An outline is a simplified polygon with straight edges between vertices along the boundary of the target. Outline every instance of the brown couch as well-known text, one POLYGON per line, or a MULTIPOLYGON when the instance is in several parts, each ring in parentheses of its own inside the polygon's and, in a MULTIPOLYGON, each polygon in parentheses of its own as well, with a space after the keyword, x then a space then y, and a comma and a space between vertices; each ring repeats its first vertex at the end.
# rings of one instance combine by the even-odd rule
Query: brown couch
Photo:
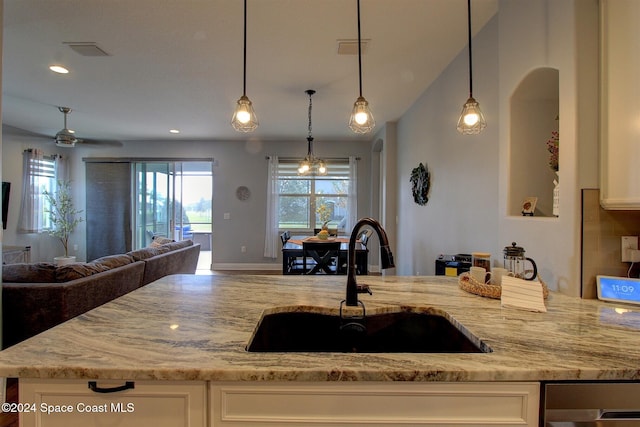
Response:
POLYGON ((187 240, 164 244, 129 252, 125 254, 107 256, 88 263, 76 263, 58 267, 48 263, 24 264, 3 265, 2 301, 3 329, 3 348, 10 346, 132 291, 166 275, 182 273, 195 274, 200 249, 200 245, 187 240))

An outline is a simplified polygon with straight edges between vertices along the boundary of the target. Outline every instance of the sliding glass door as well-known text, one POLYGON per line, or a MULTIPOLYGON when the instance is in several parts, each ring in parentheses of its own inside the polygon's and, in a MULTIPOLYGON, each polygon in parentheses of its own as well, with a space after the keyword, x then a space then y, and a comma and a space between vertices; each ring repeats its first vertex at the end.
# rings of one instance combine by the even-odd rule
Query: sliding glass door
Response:
POLYGON ((212 163, 207 161, 170 162, 157 161, 134 162, 134 213, 135 232, 134 237, 134 248, 141 248, 149 245, 154 237, 158 236, 176 240, 191 239, 202 245, 202 250, 210 250, 212 229, 212 163))

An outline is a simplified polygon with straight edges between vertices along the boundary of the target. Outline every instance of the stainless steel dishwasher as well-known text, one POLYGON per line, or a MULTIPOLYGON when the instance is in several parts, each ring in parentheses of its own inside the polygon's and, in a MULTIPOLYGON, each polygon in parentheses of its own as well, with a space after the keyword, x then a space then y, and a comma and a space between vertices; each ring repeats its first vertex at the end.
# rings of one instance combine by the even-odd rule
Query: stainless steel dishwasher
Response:
POLYGON ((561 383, 545 383, 543 389, 543 422, 540 426, 549 427, 621 427, 640 426, 640 382, 563 382, 561 383))

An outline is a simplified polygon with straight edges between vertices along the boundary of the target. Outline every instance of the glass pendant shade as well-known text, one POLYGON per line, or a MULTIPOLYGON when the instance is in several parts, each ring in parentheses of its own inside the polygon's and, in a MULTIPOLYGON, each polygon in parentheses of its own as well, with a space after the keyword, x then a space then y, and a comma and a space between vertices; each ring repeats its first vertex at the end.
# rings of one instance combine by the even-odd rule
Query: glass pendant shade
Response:
POLYGON ((370 132, 375 126, 375 120, 369 108, 368 103, 364 97, 360 96, 354 104, 349 122, 349 127, 353 132, 362 134, 370 132))
POLYGON ((231 123, 232 127, 237 131, 242 132, 252 132, 258 127, 259 123, 251 102, 247 96, 243 95, 237 102, 236 108, 233 115, 231 123))
POLYGON ((471 96, 464 105, 459 119, 457 125, 457 129, 460 133, 469 135, 470 134, 479 134, 486 126, 486 122, 478 102, 471 96))

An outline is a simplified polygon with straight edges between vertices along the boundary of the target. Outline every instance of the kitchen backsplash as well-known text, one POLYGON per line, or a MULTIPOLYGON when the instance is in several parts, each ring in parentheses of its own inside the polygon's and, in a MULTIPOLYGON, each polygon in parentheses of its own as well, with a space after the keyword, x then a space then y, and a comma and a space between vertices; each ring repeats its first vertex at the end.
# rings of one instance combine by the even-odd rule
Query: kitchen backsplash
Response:
MULTIPOLYGON (((595 283, 597 275, 626 276, 631 263, 621 263, 621 236, 640 236, 640 211, 629 211, 605 210, 599 205, 599 189, 582 189, 582 298, 597 298, 595 283)), ((639 277, 640 271, 640 263, 636 263, 630 273, 630 277, 639 277)))

